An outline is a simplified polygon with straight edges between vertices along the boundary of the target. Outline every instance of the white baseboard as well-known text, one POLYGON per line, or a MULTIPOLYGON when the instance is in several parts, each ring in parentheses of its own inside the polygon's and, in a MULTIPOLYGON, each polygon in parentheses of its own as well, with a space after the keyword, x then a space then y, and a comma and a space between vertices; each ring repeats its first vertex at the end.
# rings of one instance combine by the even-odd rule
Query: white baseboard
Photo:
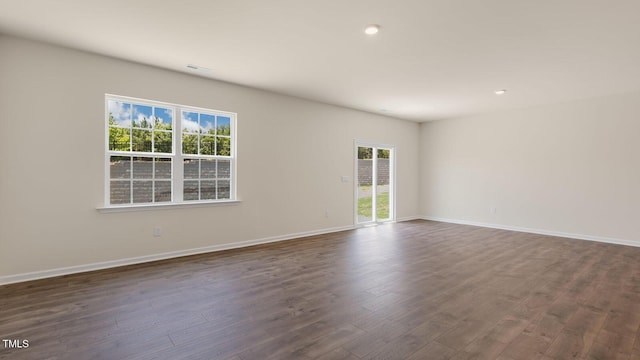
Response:
POLYGON ((451 219, 427 216, 422 216, 421 219, 426 220, 474 226, 506 230, 552 236, 575 239, 592 241, 622 245, 640 247, 640 242, 631 240, 613 238, 580 234, 562 232, 539 229, 520 227, 497 224, 469 221, 465 220, 451 219))
POLYGON ((396 218, 396 222, 404 222, 406 221, 419 220, 423 218, 420 216, 412 216, 408 217, 396 218))
POLYGON ((170 252, 117 260, 74 266, 20 274, 4 276, 0 276, 0 285, 22 282, 53 277, 91 271, 111 268, 173 258, 245 247, 282 241, 336 232, 354 229, 356 227, 349 226, 330 228, 306 232, 287 234, 288 235, 275 236, 258 239, 204 247, 170 252))

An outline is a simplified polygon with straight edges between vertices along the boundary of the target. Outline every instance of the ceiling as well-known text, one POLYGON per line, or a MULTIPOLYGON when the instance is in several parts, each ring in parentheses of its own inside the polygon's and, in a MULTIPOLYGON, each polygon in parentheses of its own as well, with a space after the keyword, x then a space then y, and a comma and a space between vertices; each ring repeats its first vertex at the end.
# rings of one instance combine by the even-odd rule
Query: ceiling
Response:
POLYGON ((180 1, 146 0, 0 0, 0 32, 49 42, 92 52, 309 99, 415 121, 441 119, 640 90, 640 0, 325 0, 184 0, 180 1), (364 35, 363 28, 370 23, 380 24, 382 30, 375 36, 364 35), (187 64, 208 68, 204 70, 189 70, 187 64), (506 95, 496 96, 494 90, 507 89, 506 95))

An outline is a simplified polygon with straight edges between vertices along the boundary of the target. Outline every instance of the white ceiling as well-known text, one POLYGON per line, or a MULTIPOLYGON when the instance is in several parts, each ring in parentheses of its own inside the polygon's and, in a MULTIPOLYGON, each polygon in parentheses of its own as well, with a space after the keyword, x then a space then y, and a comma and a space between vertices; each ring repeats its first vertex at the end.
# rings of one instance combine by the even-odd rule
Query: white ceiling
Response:
POLYGON ((291 95, 416 121, 439 119, 640 90, 640 0, 227 0, 184 0, 180 1, 146 0, 0 0, 0 32, 36 39, 138 62, 291 95), (363 28, 370 23, 381 24, 381 32, 373 37, 363 34, 363 28), (187 68, 187 63, 205 67, 210 71, 194 71, 187 68), (508 89, 507 95, 496 96, 493 90, 508 89))

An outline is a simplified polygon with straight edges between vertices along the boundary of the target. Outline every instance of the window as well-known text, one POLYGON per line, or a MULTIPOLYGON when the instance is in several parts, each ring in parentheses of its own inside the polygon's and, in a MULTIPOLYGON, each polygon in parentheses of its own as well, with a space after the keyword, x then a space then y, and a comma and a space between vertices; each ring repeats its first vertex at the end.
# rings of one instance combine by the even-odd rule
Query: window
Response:
POLYGON ((209 202, 235 200, 235 128, 236 114, 232 113, 116 96, 106 95, 106 156, 107 172, 105 202, 108 206, 128 206, 170 203, 209 202))
POLYGON ((181 112, 182 126, 182 149, 184 169, 184 200, 213 200, 230 198, 231 178, 231 116, 223 114, 214 114, 210 112, 201 112, 183 108, 181 112))

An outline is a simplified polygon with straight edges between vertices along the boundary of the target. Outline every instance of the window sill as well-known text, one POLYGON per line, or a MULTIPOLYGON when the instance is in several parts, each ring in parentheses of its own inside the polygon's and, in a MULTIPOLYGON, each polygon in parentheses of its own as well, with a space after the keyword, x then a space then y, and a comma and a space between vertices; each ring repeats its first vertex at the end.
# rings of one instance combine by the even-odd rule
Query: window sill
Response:
POLYGON ((204 201, 192 202, 174 203, 152 204, 131 205, 98 207, 96 210, 101 213, 123 212, 140 211, 155 210, 198 207, 223 206, 238 205, 242 200, 225 200, 223 201, 204 201))

